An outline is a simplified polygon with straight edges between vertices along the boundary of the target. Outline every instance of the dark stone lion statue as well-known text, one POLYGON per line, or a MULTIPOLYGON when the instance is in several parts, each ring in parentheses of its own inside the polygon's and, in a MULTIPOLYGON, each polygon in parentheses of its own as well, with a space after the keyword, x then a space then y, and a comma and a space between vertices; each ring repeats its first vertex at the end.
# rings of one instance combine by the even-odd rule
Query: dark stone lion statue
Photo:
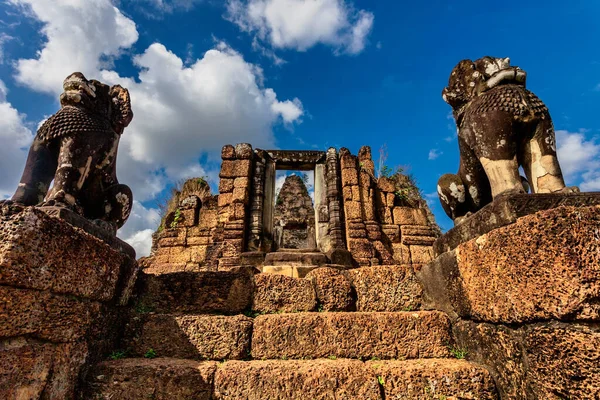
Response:
POLYGON ((132 193, 129 187, 118 182, 116 174, 116 164, 118 143, 121 135, 133 118, 129 93, 126 89, 118 85, 111 87, 95 80, 87 80, 83 74, 76 72, 67 77, 63 84, 64 91, 60 97, 61 109, 47 120, 39 129, 30 148, 24 171, 18 187, 11 201, 19 204, 66 207, 89 219, 107 223, 115 231, 124 224, 130 213, 132 205, 132 193), (49 190, 52 180, 54 185, 49 190))
POLYGON ((463 60, 455 66, 450 76, 448 86, 442 91, 443 98, 452 108, 458 131, 460 162, 458 173, 443 175, 438 182, 438 192, 442 205, 448 215, 458 224, 466 216, 478 210, 500 194, 529 192, 529 186, 534 193, 545 193, 578 191, 576 187, 566 188, 556 154, 555 133, 548 109, 540 99, 526 88, 526 72, 519 68, 511 66, 508 58, 483 57, 475 61, 463 60), (522 178, 518 172, 521 165, 527 178, 522 178))

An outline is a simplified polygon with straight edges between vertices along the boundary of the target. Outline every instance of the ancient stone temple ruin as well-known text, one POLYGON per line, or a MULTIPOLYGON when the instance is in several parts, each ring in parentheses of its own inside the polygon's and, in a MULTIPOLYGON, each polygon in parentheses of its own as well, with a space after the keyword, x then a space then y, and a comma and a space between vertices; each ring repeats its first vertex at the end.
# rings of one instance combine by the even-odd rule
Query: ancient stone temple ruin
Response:
POLYGON ((154 251, 150 258, 143 261, 149 270, 157 273, 179 271, 210 271, 225 270, 242 265, 251 265, 294 276, 304 276, 309 270, 325 265, 334 265, 344 269, 361 266, 425 264, 433 259, 432 245, 439 231, 426 204, 418 194, 418 189, 401 175, 376 178, 370 148, 360 148, 358 156, 353 155, 346 149, 322 151, 267 151, 253 148, 248 144, 223 147, 218 195, 211 196, 207 184, 193 191, 190 186, 197 186, 194 179, 188 181, 172 200, 167 214, 154 238, 154 251), (314 206, 300 177, 292 175, 286 181, 277 200, 275 190, 276 174, 278 170, 312 171, 314 175, 314 206))
MULTIPOLYGON (((191 178, 173 192, 153 240, 152 255, 136 261, 134 249, 114 236, 114 227, 125 221, 132 196, 115 177, 113 152, 101 154, 100 166, 106 167, 115 190, 97 186, 97 176, 80 182, 97 198, 68 183, 60 168, 38 175, 47 178, 57 174, 61 191, 23 184, 11 201, 0 201, 0 399, 150 399, 250 400, 287 399, 460 400, 525 399, 599 399, 600 389, 600 195, 565 187, 550 147, 542 154, 524 146, 527 179, 517 179, 518 165, 482 156, 480 162, 493 171, 486 175, 466 148, 458 174, 440 178, 439 197, 456 226, 442 235, 418 190, 408 175, 376 176, 369 147, 362 147, 355 156, 346 148, 317 151, 260 150, 245 144, 223 146, 218 193, 212 193, 206 178, 191 178), (314 203, 299 176, 291 177, 276 197, 276 171, 311 171, 314 175, 314 203), (544 157, 548 171, 527 164, 538 156, 544 157), (533 193, 525 193, 530 180, 533 193)), ((487 103, 492 113, 532 106, 531 122, 544 123, 548 111, 524 91, 524 73, 503 59, 461 61, 445 93, 460 129, 463 112, 482 119, 475 101, 487 103), (526 99, 517 104, 506 93, 526 99)), ((101 85, 82 78, 65 82, 66 100, 95 91, 88 85, 101 85)), ((23 177, 28 183, 49 133, 42 128, 23 177)), ((128 121, 96 115, 112 141, 128 121)), ((51 121, 50 133, 78 109, 68 108, 51 121)), ((128 102, 124 88, 112 88, 111 103, 128 102)), ((472 148, 488 145, 471 141, 472 148)))

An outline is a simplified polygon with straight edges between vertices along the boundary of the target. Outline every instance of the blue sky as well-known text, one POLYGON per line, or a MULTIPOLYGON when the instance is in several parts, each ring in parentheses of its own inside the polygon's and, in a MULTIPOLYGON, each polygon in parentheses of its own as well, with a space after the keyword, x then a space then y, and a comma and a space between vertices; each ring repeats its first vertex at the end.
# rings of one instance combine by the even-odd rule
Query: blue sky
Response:
POLYGON ((528 73, 528 87, 547 103, 555 123, 560 158, 568 183, 580 185, 583 190, 600 190, 600 120, 597 116, 600 102, 599 2, 593 0, 498 2, 432 0, 427 2, 344 0, 5 0, 0 5, 0 84, 0 197, 10 196, 20 177, 28 146, 39 123, 57 110, 62 80, 73 70, 112 84, 119 82, 131 90, 135 115, 132 125, 125 132, 119 155, 119 180, 133 187, 136 204, 131 219, 119 234, 145 255, 149 248, 149 238, 158 221, 156 205, 172 182, 197 174, 217 180, 220 148, 224 143, 249 142, 257 147, 291 149, 322 149, 345 146, 356 153, 361 145, 371 145, 375 159, 381 145, 387 145, 389 167, 402 166, 414 175, 431 204, 440 225, 447 230, 452 224, 440 208, 435 192, 438 176, 458 169, 458 155, 454 123, 441 96, 451 70, 462 59, 489 55, 509 58, 528 73))

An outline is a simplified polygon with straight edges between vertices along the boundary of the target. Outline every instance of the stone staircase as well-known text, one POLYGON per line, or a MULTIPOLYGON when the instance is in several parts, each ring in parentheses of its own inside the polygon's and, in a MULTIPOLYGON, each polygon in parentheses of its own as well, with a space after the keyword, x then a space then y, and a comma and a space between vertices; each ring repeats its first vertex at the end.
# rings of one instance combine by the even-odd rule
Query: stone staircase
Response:
POLYGON ((89 399, 414 399, 497 399, 493 380, 486 369, 455 356, 462 356, 454 344, 449 317, 444 312, 420 310, 420 288, 414 284, 412 266, 382 266, 343 271, 325 267, 312 271, 304 278, 267 274, 254 275, 251 269, 245 268, 224 272, 170 273, 162 275, 141 275, 138 286, 138 295, 125 328, 120 348, 126 351, 126 358, 103 361, 93 366, 87 375, 84 398, 89 399))

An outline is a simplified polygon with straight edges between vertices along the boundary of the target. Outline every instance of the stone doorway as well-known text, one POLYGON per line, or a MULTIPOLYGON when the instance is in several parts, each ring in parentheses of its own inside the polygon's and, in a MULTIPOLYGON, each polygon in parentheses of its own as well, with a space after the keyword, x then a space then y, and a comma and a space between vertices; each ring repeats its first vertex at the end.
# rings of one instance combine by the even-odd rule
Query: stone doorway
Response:
POLYGON ((273 228, 273 250, 277 251, 290 249, 312 251, 317 250, 315 226, 316 215, 314 205, 314 171, 303 172, 277 171, 274 209, 273 228))
MULTIPOLYGON (((270 252, 286 249, 303 249, 326 253, 331 247, 326 234, 328 230, 329 218, 327 214, 327 204, 325 174, 326 153, 319 151, 281 151, 268 151, 268 157, 265 164, 265 170, 262 237, 272 239, 264 242, 263 251, 270 252), (281 223, 282 217, 276 218, 277 203, 277 179, 286 176, 293 176, 292 172, 301 179, 305 187, 307 182, 312 187, 311 195, 312 210, 296 199, 294 207, 298 210, 302 210, 300 217, 293 221, 281 223), (306 173, 306 183, 303 177, 306 173)), ((292 191, 301 194, 301 188, 297 188, 292 191)), ((280 209, 285 209, 284 204, 280 204, 280 209)))

